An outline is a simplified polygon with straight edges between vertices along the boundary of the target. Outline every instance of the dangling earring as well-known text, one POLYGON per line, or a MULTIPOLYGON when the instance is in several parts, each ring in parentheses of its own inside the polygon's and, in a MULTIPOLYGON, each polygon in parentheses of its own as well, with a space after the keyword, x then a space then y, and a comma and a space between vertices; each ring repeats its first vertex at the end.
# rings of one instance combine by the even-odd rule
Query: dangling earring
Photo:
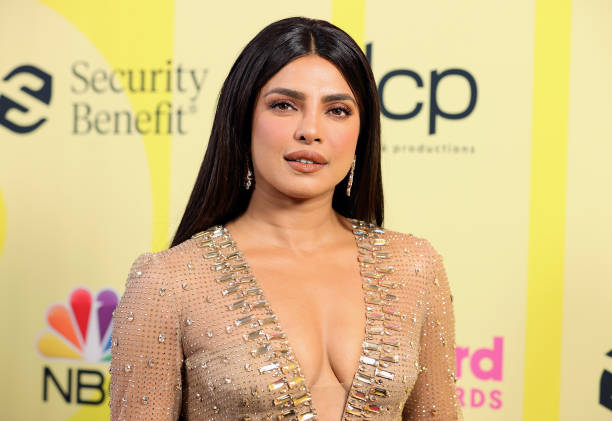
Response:
POLYGON ((356 164, 356 155, 351 165, 351 166, 349 174, 349 179, 347 185, 346 193, 347 197, 350 197, 351 190, 353 182, 355 166, 356 164))
POLYGON ((249 162, 248 158, 247 157, 246 167, 247 165, 247 170, 245 182, 245 186, 246 190, 249 190, 252 184, 253 177, 252 173, 250 169, 249 162))

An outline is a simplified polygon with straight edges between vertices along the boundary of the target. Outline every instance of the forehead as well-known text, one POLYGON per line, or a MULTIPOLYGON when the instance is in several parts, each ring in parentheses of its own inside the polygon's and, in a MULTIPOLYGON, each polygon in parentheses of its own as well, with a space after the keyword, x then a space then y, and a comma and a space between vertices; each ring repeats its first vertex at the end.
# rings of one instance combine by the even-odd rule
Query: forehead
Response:
POLYGON ((352 94, 350 87, 342 74, 334 64, 319 56, 315 55, 307 55, 295 59, 288 63, 271 78, 267 82, 262 89, 263 93, 272 88, 281 87, 298 90, 308 93, 309 91, 316 92, 318 91, 328 93, 343 93, 352 94))

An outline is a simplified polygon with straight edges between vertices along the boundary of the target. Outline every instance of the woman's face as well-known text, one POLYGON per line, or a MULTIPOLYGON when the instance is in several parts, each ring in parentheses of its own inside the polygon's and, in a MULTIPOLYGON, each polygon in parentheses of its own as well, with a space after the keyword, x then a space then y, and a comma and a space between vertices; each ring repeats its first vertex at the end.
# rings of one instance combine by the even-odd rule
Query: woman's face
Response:
POLYGON ((263 86, 256 101, 253 117, 251 150, 254 170, 255 188, 270 194, 281 194, 292 198, 305 199, 333 193, 335 186, 347 175, 354 157, 360 126, 360 118, 356 99, 344 78, 337 68, 328 61, 316 55, 308 55, 296 59, 287 64, 263 86))

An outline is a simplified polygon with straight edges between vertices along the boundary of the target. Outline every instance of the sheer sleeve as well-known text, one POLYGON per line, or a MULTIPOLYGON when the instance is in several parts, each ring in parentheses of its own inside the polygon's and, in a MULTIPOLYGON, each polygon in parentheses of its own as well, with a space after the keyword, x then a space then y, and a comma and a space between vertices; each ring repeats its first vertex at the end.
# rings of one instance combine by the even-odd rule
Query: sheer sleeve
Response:
POLYGON ((179 318, 172 291, 168 284, 169 280, 164 273, 165 266, 159 260, 157 254, 146 253, 139 255, 132 266, 126 284, 126 289, 114 313, 111 355, 111 370, 110 392, 111 420, 152 420, 157 421, 177 420, 180 412, 181 398, 181 377, 182 355, 179 318))
POLYGON ((431 270, 428 275, 429 292, 423 326, 421 331, 419 361, 419 373, 415 384, 405 404, 403 414, 403 420, 417 421, 421 420, 458 421, 463 420, 462 411, 456 395, 455 374, 456 363, 455 346, 455 332, 453 306, 451 292, 441 257, 427 242, 431 255, 431 270))

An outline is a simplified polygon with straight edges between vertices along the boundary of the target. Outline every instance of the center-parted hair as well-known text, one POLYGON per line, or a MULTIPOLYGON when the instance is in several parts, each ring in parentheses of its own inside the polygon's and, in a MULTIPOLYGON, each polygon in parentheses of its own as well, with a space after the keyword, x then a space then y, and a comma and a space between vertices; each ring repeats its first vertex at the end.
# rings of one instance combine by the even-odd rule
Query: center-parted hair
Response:
POLYGON ((298 57, 314 54, 329 61, 336 66, 347 82, 356 98, 360 116, 360 131, 356 148, 356 162, 351 197, 345 195, 348 175, 335 188, 332 206, 341 215, 382 225, 384 214, 381 169, 380 120, 379 98, 374 78, 368 60, 354 40, 342 30, 326 21, 299 17, 293 17, 280 20, 269 25, 259 32, 245 47, 233 65, 222 87, 206 152, 184 214, 170 247, 177 245, 190 238, 193 234, 213 225, 226 223, 240 216, 247 208, 253 189, 246 190, 244 186, 251 147, 251 131, 254 106, 261 88, 279 71, 287 64, 298 57))

